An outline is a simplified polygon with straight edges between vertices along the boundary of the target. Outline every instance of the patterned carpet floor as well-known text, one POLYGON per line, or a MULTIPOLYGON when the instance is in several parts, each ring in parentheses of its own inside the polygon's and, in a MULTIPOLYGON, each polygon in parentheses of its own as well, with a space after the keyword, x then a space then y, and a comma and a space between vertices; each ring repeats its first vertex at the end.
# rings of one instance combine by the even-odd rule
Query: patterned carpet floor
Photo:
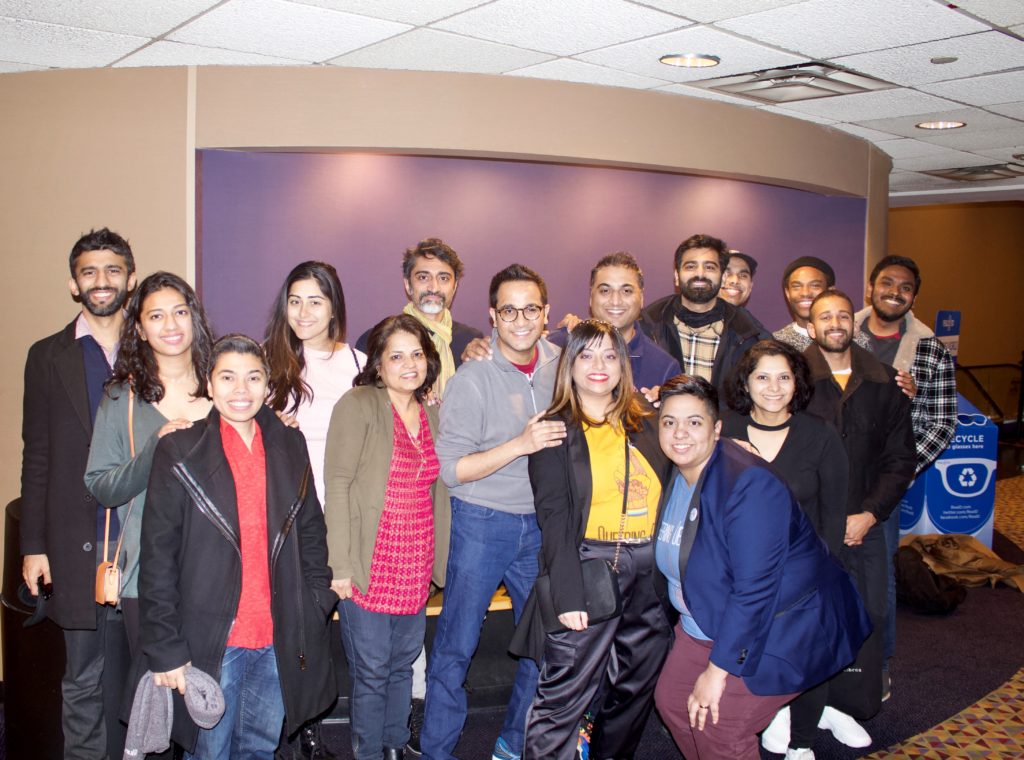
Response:
MULTIPOLYGON (((871 760, 918 758, 933 760, 1000 760, 1024 757, 1024 667, 1003 685, 942 723, 899 744, 866 756, 871 760)), ((995 528, 1024 551, 1024 475, 996 482, 995 528)), ((1008 641, 1006 645, 1023 650, 1019 641, 1008 641)))

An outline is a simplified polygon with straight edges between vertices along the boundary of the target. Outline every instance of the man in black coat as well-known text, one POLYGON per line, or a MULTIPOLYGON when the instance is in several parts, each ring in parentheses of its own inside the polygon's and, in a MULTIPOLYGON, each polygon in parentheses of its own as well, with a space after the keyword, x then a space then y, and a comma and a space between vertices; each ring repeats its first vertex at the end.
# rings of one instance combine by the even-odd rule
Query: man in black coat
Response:
POLYGON ((639 323, 642 329, 661 347, 679 361, 684 373, 706 378, 721 391, 731 369, 753 344, 770 336, 745 308, 734 306, 719 297, 723 274, 730 257, 729 249, 722 240, 699 233, 682 242, 676 250, 674 260, 674 282, 678 293, 655 301, 646 308, 639 323))
POLYGON ((896 370, 879 362, 872 354, 853 344, 854 310, 851 299, 841 291, 827 290, 818 295, 812 303, 807 332, 814 342, 804 353, 810 367, 814 393, 807 410, 834 424, 843 441, 850 467, 846 529, 841 560, 857 584, 875 629, 864 648, 877 647, 879 672, 867 674, 870 701, 876 711, 881 701, 881 638, 885 627, 887 574, 886 545, 882 524, 893 512, 915 475, 916 455, 909 400, 895 382, 896 370))
MULTIPOLYGON (((83 308, 77 318, 59 332, 32 345, 27 358, 24 385, 21 546, 24 582, 35 595, 39 584, 53 584, 46 607, 48 617, 64 630, 66 667, 62 682, 62 725, 66 758, 116 758, 123 752, 124 730, 116 719, 127 659, 127 645, 119 611, 94 603, 94 580, 103 545, 107 512, 85 488, 84 477, 94 418, 115 357, 123 320, 122 307, 135 281, 134 258, 125 239, 105 228, 78 239, 70 254, 70 292, 83 308)), ((116 542, 121 510, 110 511, 111 556, 116 542)))

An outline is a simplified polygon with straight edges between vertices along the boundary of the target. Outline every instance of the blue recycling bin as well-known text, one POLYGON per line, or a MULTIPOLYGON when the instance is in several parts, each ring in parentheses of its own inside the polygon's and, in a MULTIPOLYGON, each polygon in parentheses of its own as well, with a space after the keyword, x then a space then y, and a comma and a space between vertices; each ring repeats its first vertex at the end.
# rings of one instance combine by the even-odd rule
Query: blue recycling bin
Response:
POLYGON ((998 427, 958 393, 958 410, 956 431, 952 442, 934 463, 919 474, 899 504, 901 535, 914 534, 953 533, 970 535, 991 548, 993 527, 998 440, 998 427))

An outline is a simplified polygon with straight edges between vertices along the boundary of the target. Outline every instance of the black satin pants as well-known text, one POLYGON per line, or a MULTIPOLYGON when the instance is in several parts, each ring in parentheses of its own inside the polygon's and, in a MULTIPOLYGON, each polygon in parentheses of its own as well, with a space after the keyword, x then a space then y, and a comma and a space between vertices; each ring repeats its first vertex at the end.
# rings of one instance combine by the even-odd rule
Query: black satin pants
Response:
MULTIPOLYGON (((579 720, 602 690, 590 746, 590 757, 598 760, 633 758, 653 705, 653 691, 671 639, 671 630, 653 587, 654 541, 643 545, 622 544, 617 577, 624 607, 621 617, 592 625, 582 631, 565 631, 547 635, 537 692, 527 717, 523 760, 573 760, 576 751, 579 720)), ((613 561, 615 544, 585 541, 580 549, 581 559, 600 558, 613 561)))

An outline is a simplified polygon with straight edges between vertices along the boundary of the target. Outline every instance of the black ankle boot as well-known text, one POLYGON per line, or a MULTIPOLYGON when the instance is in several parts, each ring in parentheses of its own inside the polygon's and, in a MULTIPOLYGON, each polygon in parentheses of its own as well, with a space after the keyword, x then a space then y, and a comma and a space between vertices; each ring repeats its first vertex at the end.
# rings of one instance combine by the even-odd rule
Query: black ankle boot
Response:
POLYGON ((320 720, 306 724, 300 731, 300 756, 306 760, 339 760, 338 756, 332 753, 325 745, 322 739, 320 720))
POLYGON ((383 752, 383 760, 404 760, 405 754, 403 749, 399 748, 385 748, 383 752))
POLYGON ((424 719, 424 699, 412 698, 408 725, 410 732, 410 736, 405 749, 407 754, 413 757, 420 757, 422 753, 420 745, 420 735, 424 719))

